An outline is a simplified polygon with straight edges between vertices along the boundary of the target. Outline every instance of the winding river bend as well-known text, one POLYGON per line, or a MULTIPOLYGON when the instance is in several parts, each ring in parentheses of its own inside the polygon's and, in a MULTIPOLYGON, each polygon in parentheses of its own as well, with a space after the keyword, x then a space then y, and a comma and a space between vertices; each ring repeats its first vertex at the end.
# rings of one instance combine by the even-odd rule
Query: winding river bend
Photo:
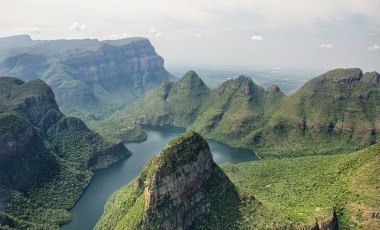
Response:
MULTIPOLYGON (((72 222, 62 227, 63 230, 82 230, 93 229, 100 217, 107 199, 114 191, 121 187, 126 185, 132 180, 137 177, 146 161, 157 154, 171 139, 185 131, 183 128, 169 127, 147 127, 143 130, 149 135, 147 141, 139 143, 126 144, 127 148, 134 154, 127 158, 106 169, 96 172, 90 184, 83 195, 74 207, 69 211, 72 215, 72 222)), ((218 164, 226 162, 237 163, 251 161, 260 159, 256 155, 249 151, 230 147, 221 143, 211 140, 207 140, 213 155, 214 161, 218 164)))

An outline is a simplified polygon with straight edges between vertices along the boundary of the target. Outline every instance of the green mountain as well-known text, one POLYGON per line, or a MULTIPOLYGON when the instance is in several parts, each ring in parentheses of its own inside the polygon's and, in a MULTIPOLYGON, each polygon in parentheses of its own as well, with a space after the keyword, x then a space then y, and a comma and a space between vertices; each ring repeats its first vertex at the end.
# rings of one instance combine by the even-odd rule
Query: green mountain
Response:
POLYGON ((173 139, 158 155, 147 162, 139 176, 129 184, 115 192, 108 200, 103 215, 94 229, 187 229, 199 226, 216 227, 213 229, 232 229, 239 214, 237 208, 238 195, 234 187, 224 173, 214 161, 207 143, 200 135, 194 132, 187 132, 173 139))
POLYGON ((254 150, 260 157, 280 157, 340 153, 353 151, 372 144, 377 140, 377 134, 380 128, 380 99, 379 90, 380 75, 375 72, 363 74, 360 69, 337 69, 328 72, 307 82, 303 87, 291 96, 285 96, 278 87, 274 85, 265 90, 258 86, 249 78, 242 76, 225 82, 217 88, 212 90, 207 88, 193 70, 189 72, 176 83, 164 82, 160 88, 152 90, 132 105, 116 112, 100 122, 89 123, 91 127, 109 136, 120 138, 126 141, 140 141, 146 138, 140 125, 169 125, 185 127, 198 132, 205 136, 234 146, 254 150))
POLYGON ((155 157, 148 161, 138 177, 109 197, 104 212, 95 229, 378 229, 380 225, 379 215, 380 211, 379 187, 380 177, 380 142, 362 150, 352 153, 335 155, 310 156, 282 159, 268 159, 238 164, 225 163, 219 168, 213 161, 207 143, 199 134, 190 131, 175 138, 155 157))
POLYGON ((150 89, 159 86, 163 80, 175 79, 164 69, 164 60, 155 51, 147 38, 132 38, 110 41, 99 41, 94 39, 76 40, 55 40, 47 41, 33 40, 27 35, 4 38, 0 38, 0 76, 10 76, 19 78, 25 81, 33 80, 39 78, 45 81, 54 91, 58 105, 63 112, 72 116, 76 116, 86 120, 95 120, 130 103, 150 89))
POLYGON ((103 138, 98 134, 92 131, 79 119, 66 116, 60 112, 54 98, 53 92, 49 86, 41 80, 30 81, 26 83, 18 79, 9 77, 0 77, 0 84, 0 228, 35 229, 59 228, 59 226, 70 221, 70 215, 67 210, 72 207, 79 198, 91 180, 94 170, 105 168, 123 158, 127 157, 130 153, 121 142, 112 142, 103 138))

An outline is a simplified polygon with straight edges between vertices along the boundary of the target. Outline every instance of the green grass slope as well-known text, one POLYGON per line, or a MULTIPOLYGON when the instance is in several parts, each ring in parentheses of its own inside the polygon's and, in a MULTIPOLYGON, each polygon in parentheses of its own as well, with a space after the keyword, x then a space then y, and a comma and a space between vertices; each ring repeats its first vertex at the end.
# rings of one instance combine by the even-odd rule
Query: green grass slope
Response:
MULTIPOLYGON (((376 229, 380 228, 380 222, 377 216, 380 211, 380 200, 378 195, 380 191, 380 142, 367 148, 350 154, 323 156, 313 156, 275 160, 264 160, 234 165, 229 163, 222 165, 222 168, 237 187, 240 193, 245 193, 255 197, 258 201, 273 212, 278 212, 282 214, 265 220, 257 229, 263 229, 269 223, 283 223, 276 227, 303 226, 314 226, 316 222, 327 225, 334 219, 332 212, 336 211, 340 229, 376 229)), ((248 223, 254 223, 257 218, 255 213, 251 213, 249 208, 243 209, 242 214, 243 218, 248 223)))

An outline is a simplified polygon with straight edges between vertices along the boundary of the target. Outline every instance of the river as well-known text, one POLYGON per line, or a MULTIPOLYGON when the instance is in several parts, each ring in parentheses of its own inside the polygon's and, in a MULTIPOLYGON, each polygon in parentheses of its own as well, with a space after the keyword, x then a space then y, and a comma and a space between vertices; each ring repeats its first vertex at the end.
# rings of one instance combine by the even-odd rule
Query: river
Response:
MULTIPOLYGON (((130 157, 119 162, 106 169, 96 172, 90 184, 82 196, 76 204, 70 211, 72 218, 72 222, 62 227, 63 230, 88 230, 93 229, 100 217, 107 199, 114 191, 121 187, 126 185, 132 180, 137 177, 146 161, 157 154, 171 139, 185 131, 183 128, 169 127, 147 127, 143 129, 148 135, 147 141, 140 143, 136 143, 126 144, 127 148, 133 153, 130 157)), ((259 159, 255 154, 249 151, 240 149, 232 148, 224 144, 211 140, 207 140, 213 155, 214 161, 218 164, 226 162, 237 163, 251 161, 259 159)))

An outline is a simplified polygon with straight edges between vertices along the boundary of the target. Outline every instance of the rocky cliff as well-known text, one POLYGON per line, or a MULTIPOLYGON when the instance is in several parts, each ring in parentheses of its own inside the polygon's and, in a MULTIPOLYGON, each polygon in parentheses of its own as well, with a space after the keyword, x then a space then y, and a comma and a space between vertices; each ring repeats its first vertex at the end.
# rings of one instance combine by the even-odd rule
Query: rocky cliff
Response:
POLYGON ((123 143, 110 142, 91 130, 79 118, 67 117, 61 113, 54 98, 54 94, 50 87, 41 80, 34 80, 26 83, 19 79, 8 77, 0 77, 0 228, 33 229, 51 229, 70 221, 70 215, 67 210, 73 206, 89 183, 91 179, 93 170, 105 168, 130 154, 123 143))
POLYGON ((27 190, 27 185, 37 181, 42 181, 47 178, 42 175, 51 173, 51 167, 57 167, 58 164, 55 159, 50 153, 39 136, 38 133, 28 121, 14 113, 0 113, 0 186, 8 186, 23 190, 27 190))
POLYGON ((187 229, 194 228, 199 223, 199 219, 209 214, 217 215, 217 213, 212 212, 217 204, 216 200, 228 199, 228 195, 235 189, 222 170, 216 165, 212 158, 207 142, 198 134, 194 132, 188 132, 177 137, 168 143, 166 147, 160 152, 158 156, 150 160, 145 166, 139 177, 134 180, 127 186, 114 193, 109 199, 106 205, 105 212, 95 228, 98 229, 187 229), (123 208, 119 204, 125 204, 123 208))
POLYGON ((78 40, 28 41, 25 36, 17 37, 0 39, 0 61, 0 76, 10 76, 29 81, 40 78, 47 82, 56 94, 56 100, 63 111, 71 115, 77 115, 85 119, 96 119, 105 114, 129 103, 151 88, 159 86, 163 80, 174 79, 164 68, 164 59, 158 55, 148 39, 142 38, 132 38, 114 41, 78 40), (103 109, 93 109, 100 107, 103 109))

